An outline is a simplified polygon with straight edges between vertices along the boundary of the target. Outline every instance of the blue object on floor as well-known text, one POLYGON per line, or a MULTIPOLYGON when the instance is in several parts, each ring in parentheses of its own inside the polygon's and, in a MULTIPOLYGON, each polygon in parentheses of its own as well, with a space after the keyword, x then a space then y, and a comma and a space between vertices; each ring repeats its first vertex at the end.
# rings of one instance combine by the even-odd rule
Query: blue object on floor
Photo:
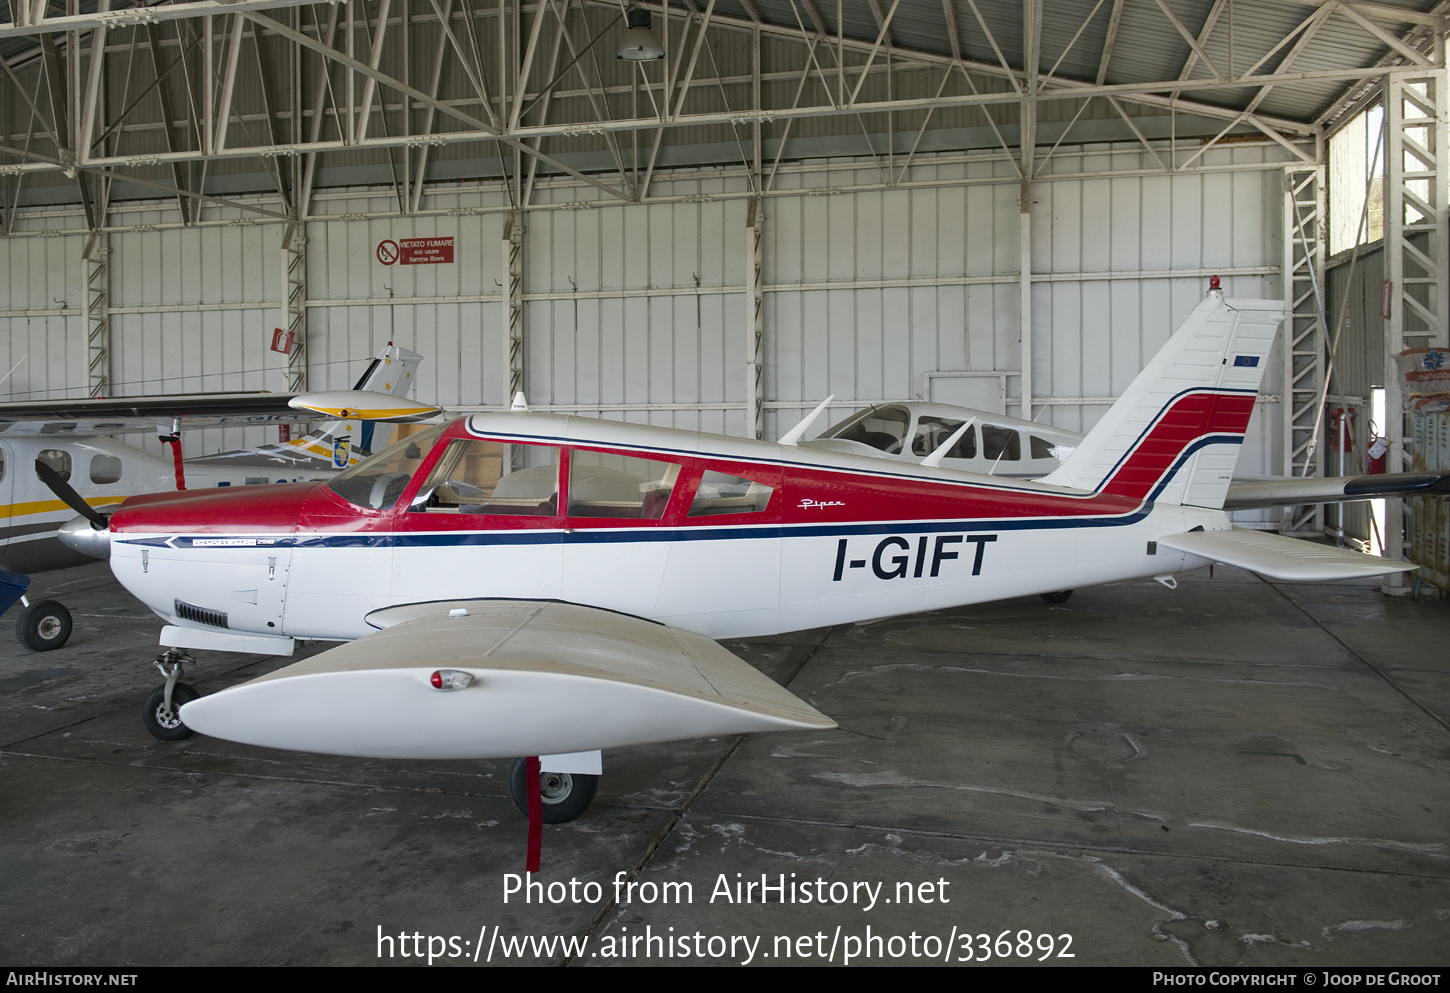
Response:
POLYGON ((9 610, 27 591, 31 580, 26 575, 0 570, 0 616, 9 610))

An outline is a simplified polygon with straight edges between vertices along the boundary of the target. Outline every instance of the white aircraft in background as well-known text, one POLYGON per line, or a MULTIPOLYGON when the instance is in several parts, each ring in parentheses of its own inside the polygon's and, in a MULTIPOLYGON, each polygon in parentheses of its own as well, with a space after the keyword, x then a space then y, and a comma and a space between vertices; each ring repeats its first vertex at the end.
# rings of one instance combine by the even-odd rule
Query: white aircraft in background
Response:
MULTIPOLYGON (((956 438, 934 465, 1006 477, 1043 479, 1059 469, 1084 439, 1084 435, 1061 428, 956 405, 909 400, 882 402, 848 417, 814 439, 798 441, 801 448, 883 458, 902 463, 919 463, 936 452, 948 438, 956 438)), ((1329 477, 1255 477, 1231 479, 1222 504, 1224 511, 1430 495, 1450 491, 1450 470, 1329 477)), ((834 398, 830 397, 791 432, 797 439, 834 398)), ((1043 594, 1044 599, 1053 603, 1067 602, 1071 589, 1043 594)))
MULTIPOLYGON (((822 432, 817 438, 797 442, 801 447, 815 450, 888 457, 903 462, 917 462, 933 453, 965 424, 969 425, 939 463, 945 467, 1007 477, 1040 478, 1059 468, 1068 455, 1082 442, 1083 435, 1065 429, 962 406, 913 400, 882 402, 857 413, 822 432)), ((808 427, 819 414, 814 412, 803 424, 808 427)))
MULTIPOLYGON (((299 439, 249 450, 169 461, 108 436, 156 432, 179 454, 181 429, 218 426, 272 425, 316 419, 329 394, 309 394, 313 408, 287 406, 295 395, 258 392, 100 399, 47 400, 0 404, 0 568, 14 574, 4 583, 11 595, 28 587, 26 574, 82 564, 94 560, 61 544, 56 531, 76 513, 37 477, 36 463, 47 466, 91 506, 117 505, 130 496, 179 489, 289 482, 325 478, 370 454, 374 423, 354 417, 335 420, 299 439)), ((389 343, 371 362, 353 390, 390 399, 409 396, 421 355, 389 343)), ((26 603, 15 625, 18 639, 34 651, 61 648, 71 633, 70 613, 56 600, 26 603)))
POLYGON ((166 621, 159 664, 168 679, 147 701, 142 718, 157 738, 185 738, 193 730, 246 743, 313 752, 391 758, 493 758, 519 756, 509 788, 534 825, 577 817, 592 798, 604 748, 747 731, 830 728, 833 722, 728 652, 715 639, 759 636, 1144 577, 1175 587, 1174 574, 1221 561, 1287 581, 1332 580, 1402 571, 1406 564, 1232 526, 1222 507, 1283 308, 1281 301, 1228 300, 1215 288, 1059 468, 1037 481, 949 469, 941 462, 966 433, 962 426, 914 463, 801 447, 797 428, 777 443, 523 411, 465 416, 409 438, 323 483, 153 495, 68 523, 63 539, 104 558, 123 585, 166 621), (178 680, 189 648, 290 655, 298 638, 349 642, 206 698, 178 680))

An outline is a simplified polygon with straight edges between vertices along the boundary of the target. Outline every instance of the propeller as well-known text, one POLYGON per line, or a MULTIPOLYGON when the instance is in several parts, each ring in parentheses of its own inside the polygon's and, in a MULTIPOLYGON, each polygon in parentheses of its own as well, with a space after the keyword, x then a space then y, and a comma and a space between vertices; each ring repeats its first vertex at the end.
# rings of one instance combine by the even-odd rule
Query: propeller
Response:
POLYGON ((90 506, 68 482, 68 481, 49 465, 38 459, 35 462, 35 471, 38 478, 50 489, 52 493, 78 514, 90 521, 93 528, 97 530, 106 530, 109 526, 109 515, 102 513, 90 506))

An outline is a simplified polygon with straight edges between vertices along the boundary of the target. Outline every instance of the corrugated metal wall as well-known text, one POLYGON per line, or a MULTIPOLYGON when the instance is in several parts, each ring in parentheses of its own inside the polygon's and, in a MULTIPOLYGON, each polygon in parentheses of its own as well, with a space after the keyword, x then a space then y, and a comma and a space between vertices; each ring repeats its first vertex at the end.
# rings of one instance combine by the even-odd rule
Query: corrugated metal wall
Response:
MULTIPOLYGON (((852 192, 852 185, 881 182, 879 161, 813 163, 781 170, 776 188, 827 186, 836 193, 766 198, 764 248, 766 434, 775 437, 826 394, 836 393, 835 421, 856 405, 892 398, 952 394, 943 371, 991 379, 1018 367, 1018 187, 1010 163, 921 158, 904 178, 911 188, 852 192)), ((655 177, 651 193, 679 200, 644 205, 602 200, 589 207, 528 212, 525 273, 528 390, 531 403, 739 435, 745 425, 745 177, 737 170, 704 169, 655 177)), ((1243 145, 1211 150, 1199 161, 1242 171, 1169 177, 1126 174, 1054 180, 1052 173, 1129 172, 1154 165, 1140 150, 1059 149, 1032 188, 1034 393, 1048 404, 1043 419, 1078 430, 1090 426, 1202 296, 1209 273, 1220 272, 1230 295, 1278 297, 1280 177, 1275 146, 1243 145)), ((497 191, 466 184, 424 203, 449 215, 372 220, 359 215, 395 209, 392 192, 318 193, 306 230, 312 388, 349 387, 367 358, 389 338, 425 353, 419 393, 449 406, 502 403, 500 246, 505 207, 497 191), (380 240, 454 236, 452 265, 383 266, 374 254, 380 240)), ((128 230, 110 235, 114 393, 283 388, 285 359, 267 350, 271 329, 280 323, 279 224, 128 230)), ((73 229, 56 237, 0 239, 0 270, 10 275, 0 315, 8 365, 30 354, 5 387, 12 396, 84 395, 86 382, 81 255, 87 238, 72 215, 20 213, 16 229, 73 229)), ((1277 404, 1261 406, 1242 471, 1271 473, 1277 464, 1277 404)), ((163 224, 177 220, 170 206, 120 206, 113 224, 163 224)), ((243 435, 213 431, 189 445, 192 453, 237 446, 243 435)), ((578 201, 578 188, 543 185, 535 199, 578 201)))
MULTIPOLYGON (((1329 331, 1331 338, 1341 326, 1330 381, 1330 393, 1346 399, 1343 403, 1354 408, 1351 449, 1341 454, 1330 439, 1324 468, 1327 475, 1343 474, 1365 473, 1365 452, 1371 440, 1369 403, 1371 387, 1383 385, 1387 373, 1384 346, 1384 320, 1381 316, 1381 292, 1385 259, 1382 245, 1361 253, 1353 265, 1346 257, 1327 272, 1329 331), (1346 303, 1349 307, 1347 318, 1343 317, 1346 303)), ((1368 502, 1361 502, 1326 508, 1326 520, 1332 525, 1342 512, 1343 528, 1349 536, 1367 542, 1370 538, 1371 522, 1368 502)), ((1330 408, 1342 405, 1330 402, 1330 408)))

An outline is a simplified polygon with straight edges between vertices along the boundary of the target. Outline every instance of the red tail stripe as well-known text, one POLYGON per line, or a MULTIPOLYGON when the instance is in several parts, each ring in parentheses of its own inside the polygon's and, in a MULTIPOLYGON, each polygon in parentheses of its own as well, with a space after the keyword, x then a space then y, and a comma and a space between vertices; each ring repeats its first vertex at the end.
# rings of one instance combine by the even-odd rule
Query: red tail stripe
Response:
POLYGON ((1145 499, 1190 444, 1207 435, 1222 434, 1241 435, 1245 432, 1254 404, 1254 394, 1195 393, 1180 398, 1166 411, 1145 437, 1105 483, 1101 492, 1137 500, 1145 499))

